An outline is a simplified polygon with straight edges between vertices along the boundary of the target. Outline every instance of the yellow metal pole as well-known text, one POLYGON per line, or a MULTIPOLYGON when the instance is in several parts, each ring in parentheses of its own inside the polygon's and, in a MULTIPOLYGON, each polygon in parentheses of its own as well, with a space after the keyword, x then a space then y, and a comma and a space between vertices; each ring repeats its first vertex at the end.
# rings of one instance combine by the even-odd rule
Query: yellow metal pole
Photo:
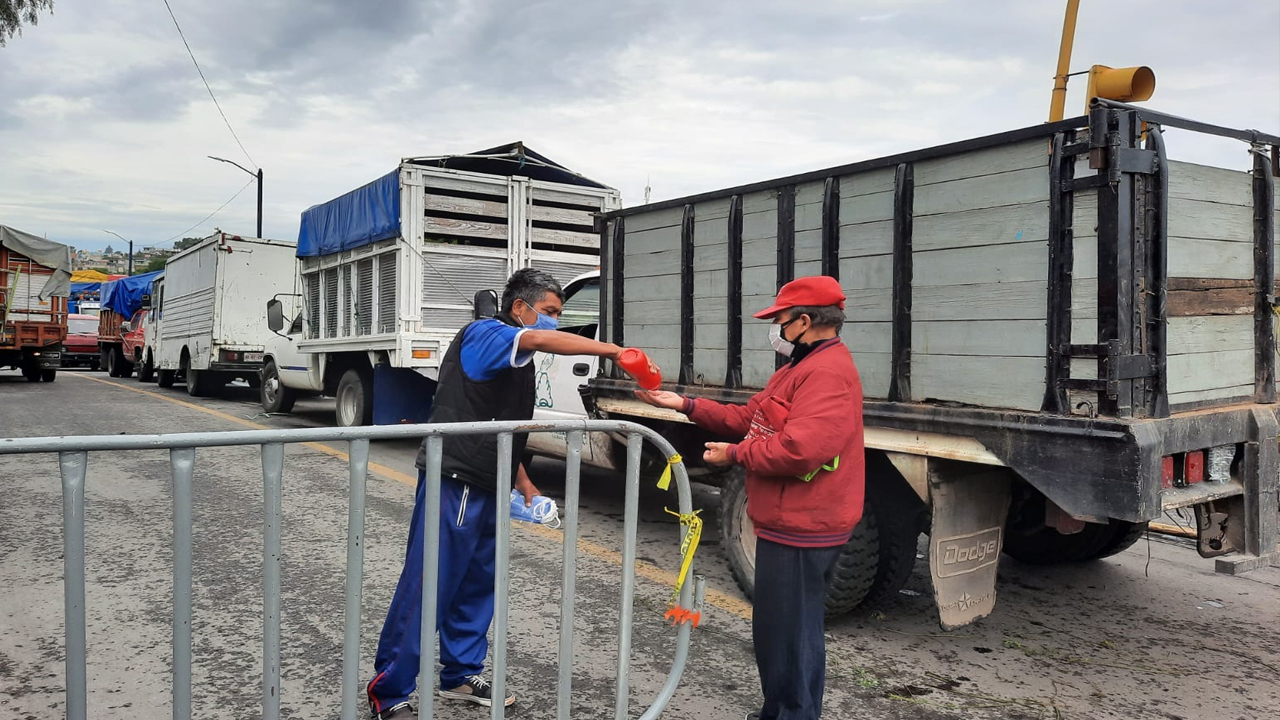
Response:
POLYGON ((1079 4, 1079 0, 1067 0, 1067 4, 1054 87, 1052 95, 1049 117, 1049 122, 1055 122, 1063 119, 1066 97, 1066 92, 1075 30, 1079 4))

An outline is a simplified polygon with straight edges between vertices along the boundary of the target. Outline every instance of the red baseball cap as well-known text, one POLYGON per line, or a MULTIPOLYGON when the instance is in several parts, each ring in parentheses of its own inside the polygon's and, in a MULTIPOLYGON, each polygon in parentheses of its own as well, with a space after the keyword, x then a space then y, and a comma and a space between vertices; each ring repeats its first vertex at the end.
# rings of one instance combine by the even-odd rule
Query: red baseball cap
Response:
POLYGON ((838 281, 830 276, 812 276, 793 280, 782 287, 778 294, 774 305, 753 315, 758 319, 770 319, 787 309, 795 307, 819 307, 836 306, 843 310, 846 297, 838 281))

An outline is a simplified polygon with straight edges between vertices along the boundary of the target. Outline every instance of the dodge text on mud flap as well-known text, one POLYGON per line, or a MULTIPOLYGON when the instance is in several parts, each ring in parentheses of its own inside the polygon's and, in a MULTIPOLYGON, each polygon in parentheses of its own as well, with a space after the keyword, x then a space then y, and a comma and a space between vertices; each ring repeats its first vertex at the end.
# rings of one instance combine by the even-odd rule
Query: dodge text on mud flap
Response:
POLYGON ((974 533, 948 538, 942 538, 936 541, 935 553, 940 560, 937 569, 938 577, 952 577, 974 572, 982 568, 996 563, 1000 552, 1002 536, 1002 528, 998 526, 974 533))

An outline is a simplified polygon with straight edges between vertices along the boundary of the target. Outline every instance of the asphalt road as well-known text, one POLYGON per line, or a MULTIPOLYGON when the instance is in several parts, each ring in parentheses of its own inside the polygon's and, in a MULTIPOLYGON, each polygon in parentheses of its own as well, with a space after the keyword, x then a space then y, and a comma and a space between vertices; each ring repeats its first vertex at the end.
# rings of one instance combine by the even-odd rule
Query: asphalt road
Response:
MULTIPOLYGON (((978 625, 946 634, 938 629, 923 559, 904 593, 886 607, 830 621, 826 718, 1117 718, 1256 719, 1280 717, 1280 568, 1235 577, 1220 576, 1183 541, 1154 535, 1117 557, 1085 565, 1039 569, 1003 559, 997 610, 978 625)), ((170 718, 171 485, 164 451, 91 454, 87 487, 89 715, 95 718, 170 718)), ((196 466, 194 537, 195 716, 202 718, 248 718, 259 710, 261 689, 261 467, 256 447, 199 450, 196 466)), ((0 456, 0 719, 64 716, 61 495, 55 456, 0 456)), ((284 503, 282 704, 286 718, 336 718, 339 699, 346 516, 346 462, 340 445, 287 447, 284 503)), ((170 390, 87 372, 61 372, 55 384, 27 383, 16 373, 0 372, 0 436, 144 433, 326 425, 333 415, 325 400, 300 401, 295 414, 266 417, 248 387, 230 387, 221 398, 189 399, 180 385, 170 390)), ((709 606, 694 636, 691 664, 665 718, 739 719, 760 700, 750 641, 750 606, 733 583, 718 545, 716 489, 695 485, 695 501, 708 521, 696 569, 709 578, 709 606)), ((584 480, 576 622, 575 718, 612 718, 622 519, 621 483, 598 473, 584 480)), ((510 685, 520 698, 509 718, 554 718, 561 538, 556 532, 515 522, 512 531, 510 685)), ((662 508, 675 503, 646 477, 643 485, 631 701, 633 718, 648 706, 669 667, 675 632, 661 619, 678 559, 678 528, 662 508)), ((412 501, 414 442, 375 443, 369 488, 362 638, 364 675, 371 671, 374 644, 400 568, 412 501)), ((538 460, 532 474, 545 494, 563 497, 562 465, 538 460)), ((440 717, 487 718, 479 708, 448 706, 440 717)))

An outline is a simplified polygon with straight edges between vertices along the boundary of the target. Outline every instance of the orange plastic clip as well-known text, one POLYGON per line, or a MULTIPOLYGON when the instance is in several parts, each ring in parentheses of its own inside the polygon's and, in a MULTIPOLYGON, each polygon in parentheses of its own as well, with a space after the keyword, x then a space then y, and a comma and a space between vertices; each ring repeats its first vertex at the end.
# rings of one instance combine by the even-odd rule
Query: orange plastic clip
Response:
POLYGON ((701 612, 686 609, 676 605, 665 613, 664 618, 670 620, 673 627, 680 624, 691 623, 694 628, 697 628, 701 619, 701 612))

